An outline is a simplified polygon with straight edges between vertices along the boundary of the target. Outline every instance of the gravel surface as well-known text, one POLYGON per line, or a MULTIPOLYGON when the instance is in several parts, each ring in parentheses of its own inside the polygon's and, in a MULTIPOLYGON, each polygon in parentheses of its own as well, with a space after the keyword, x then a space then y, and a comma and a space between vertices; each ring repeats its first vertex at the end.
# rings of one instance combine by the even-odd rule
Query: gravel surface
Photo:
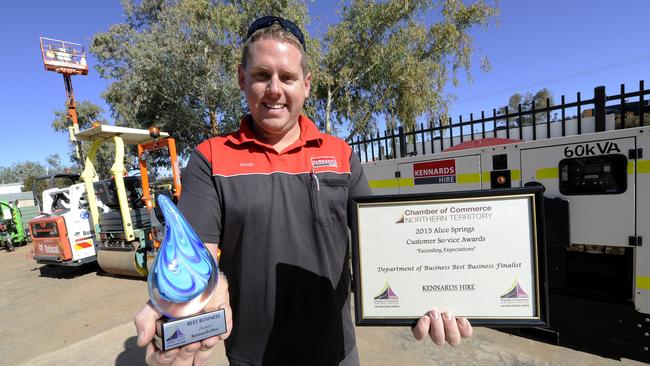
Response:
MULTIPOLYGON (((143 365, 144 350, 135 346, 135 330, 132 324, 132 316, 148 298, 145 281, 102 274, 95 264, 77 268, 56 267, 39 265, 29 257, 31 247, 27 246, 10 253, 0 250, 0 310, 0 365, 143 365)), ((362 365, 529 365, 533 366, 552 365, 644 365, 638 362, 627 360, 617 361, 542 343, 484 328, 476 328, 475 335, 457 347, 436 346, 429 342, 418 342, 413 339, 408 328, 390 327, 357 327, 358 348, 362 365)), ((227 365, 221 346, 213 360, 212 365, 227 365)))

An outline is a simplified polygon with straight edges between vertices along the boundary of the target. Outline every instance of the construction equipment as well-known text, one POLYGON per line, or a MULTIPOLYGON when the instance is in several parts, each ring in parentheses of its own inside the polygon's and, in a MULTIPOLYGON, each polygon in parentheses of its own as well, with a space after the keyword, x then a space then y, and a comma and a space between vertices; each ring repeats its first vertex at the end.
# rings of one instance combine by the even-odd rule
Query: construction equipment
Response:
MULTIPOLYGON (((545 187, 547 272, 544 276, 549 293, 549 329, 527 330, 558 344, 616 358, 624 357, 650 361, 650 249, 646 242, 650 235, 650 160, 642 154, 650 150, 650 127, 614 130, 614 115, 607 115, 607 131, 531 141, 500 140, 473 140, 454 147, 453 151, 365 163, 363 169, 374 194, 403 194, 466 190, 479 190, 540 185, 545 187)), ((467 134, 464 141, 473 139, 467 134)), ((582 120, 584 129, 588 121, 582 120)))
POLYGON ((82 152, 80 143, 75 140, 75 134, 79 132, 76 109, 76 105, 73 90, 71 77, 74 75, 88 75, 88 67, 85 52, 85 48, 80 44, 59 40, 42 37, 40 37, 40 47, 44 66, 47 71, 51 71, 59 73, 63 75, 66 92, 68 112, 67 118, 69 122, 69 137, 75 148, 77 160, 82 161, 82 152))
POLYGON ((15 251, 14 246, 26 244, 29 238, 23 227, 21 214, 16 205, 6 201, 0 201, 0 243, 4 246, 7 251, 15 251))
MULTIPOLYGON (((41 214, 51 214, 56 207, 51 207, 54 202, 54 197, 48 198, 43 196, 43 193, 47 190, 54 188, 65 188, 75 184, 80 183, 80 175, 75 173, 63 173, 59 174, 47 175, 35 178, 32 183, 32 193, 34 202, 41 214), (43 203, 47 200, 47 204, 43 203)), ((60 200, 65 200, 64 194, 59 194, 57 198, 57 207, 60 200)))
POLYGON ((33 240, 33 257, 39 264, 49 264, 65 266, 77 266, 96 261, 95 245, 91 231, 84 184, 79 182, 79 174, 60 174, 39 177, 34 180, 32 189, 35 200, 42 214, 29 221, 30 230, 33 240))
POLYGON ((81 141, 88 141, 92 143, 84 164, 85 168, 81 176, 88 194, 89 209, 97 243, 97 259, 101 268, 108 273, 130 276, 143 277, 147 275, 148 263, 152 262, 159 244, 156 239, 161 232, 161 226, 155 213, 153 194, 168 194, 178 199, 181 189, 180 177, 174 140, 166 133, 155 129, 147 130, 105 125, 97 125, 77 134, 76 138, 81 141), (168 149, 172 167, 173 183, 171 189, 166 192, 158 190, 152 193, 145 156, 149 151, 168 149), (115 147, 115 157, 111 172, 114 178, 103 180, 97 180, 93 163, 98 148, 103 142, 113 143, 115 147), (140 176, 125 177, 126 169, 124 164, 125 144, 138 145, 140 176), (104 205, 104 210, 100 212, 100 204, 104 205))

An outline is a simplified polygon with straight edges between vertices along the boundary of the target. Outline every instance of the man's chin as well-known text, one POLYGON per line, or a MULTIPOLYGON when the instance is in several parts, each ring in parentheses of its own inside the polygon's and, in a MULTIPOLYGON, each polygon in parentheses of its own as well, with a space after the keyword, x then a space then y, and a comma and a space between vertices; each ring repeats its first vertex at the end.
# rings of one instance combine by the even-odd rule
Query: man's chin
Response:
POLYGON ((274 123, 281 123, 290 119, 290 115, 288 114, 286 110, 274 111, 265 110, 260 113, 259 116, 262 120, 267 121, 274 123))
POLYGON ((264 133, 276 135, 286 133, 290 131, 294 125, 298 123, 298 119, 297 117, 294 123, 289 122, 289 120, 285 118, 262 118, 257 122, 255 123, 256 127, 263 131, 264 133))

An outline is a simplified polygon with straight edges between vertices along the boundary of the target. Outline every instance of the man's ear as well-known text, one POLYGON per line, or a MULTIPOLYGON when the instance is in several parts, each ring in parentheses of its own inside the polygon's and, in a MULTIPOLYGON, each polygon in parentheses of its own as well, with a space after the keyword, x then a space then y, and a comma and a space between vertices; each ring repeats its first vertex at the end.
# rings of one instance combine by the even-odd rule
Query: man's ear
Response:
POLYGON ((245 72, 244 68, 241 64, 239 65, 238 66, 238 83, 241 91, 242 90, 243 92, 244 88, 245 76, 245 72))
POLYGON ((310 72, 305 76, 304 84, 305 88, 305 98, 308 98, 309 96, 310 89, 311 83, 311 78, 312 76, 310 72))

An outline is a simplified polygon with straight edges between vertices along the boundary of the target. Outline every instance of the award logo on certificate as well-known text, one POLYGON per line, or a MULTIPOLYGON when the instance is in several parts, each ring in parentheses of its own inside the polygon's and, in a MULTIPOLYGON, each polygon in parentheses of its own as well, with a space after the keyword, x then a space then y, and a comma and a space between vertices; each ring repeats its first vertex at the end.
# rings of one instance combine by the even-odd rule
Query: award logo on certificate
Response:
POLYGON ((157 322, 154 341, 159 349, 164 351, 225 333, 226 327, 225 311, 222 309, 210 312, 202 312, 210 299, 218 281, 218 269, 216 261, 171 200, 163 195, 159 195, 157 201, 165 219, 165 235, 148 276, 148 287, 151 303, 165 316, 157 322))
POLYGON ((435 193, 421 195, 379 196, 352 198, 349 205, 352 228, 356 321, 358 325, 411 325, 432 307, 449 310, 456 316, 468 317, 474 325, 505 326, 545 326, 547 319, 546 293, 544 283, 543 195, 541 186, 502 190, 435 193))

